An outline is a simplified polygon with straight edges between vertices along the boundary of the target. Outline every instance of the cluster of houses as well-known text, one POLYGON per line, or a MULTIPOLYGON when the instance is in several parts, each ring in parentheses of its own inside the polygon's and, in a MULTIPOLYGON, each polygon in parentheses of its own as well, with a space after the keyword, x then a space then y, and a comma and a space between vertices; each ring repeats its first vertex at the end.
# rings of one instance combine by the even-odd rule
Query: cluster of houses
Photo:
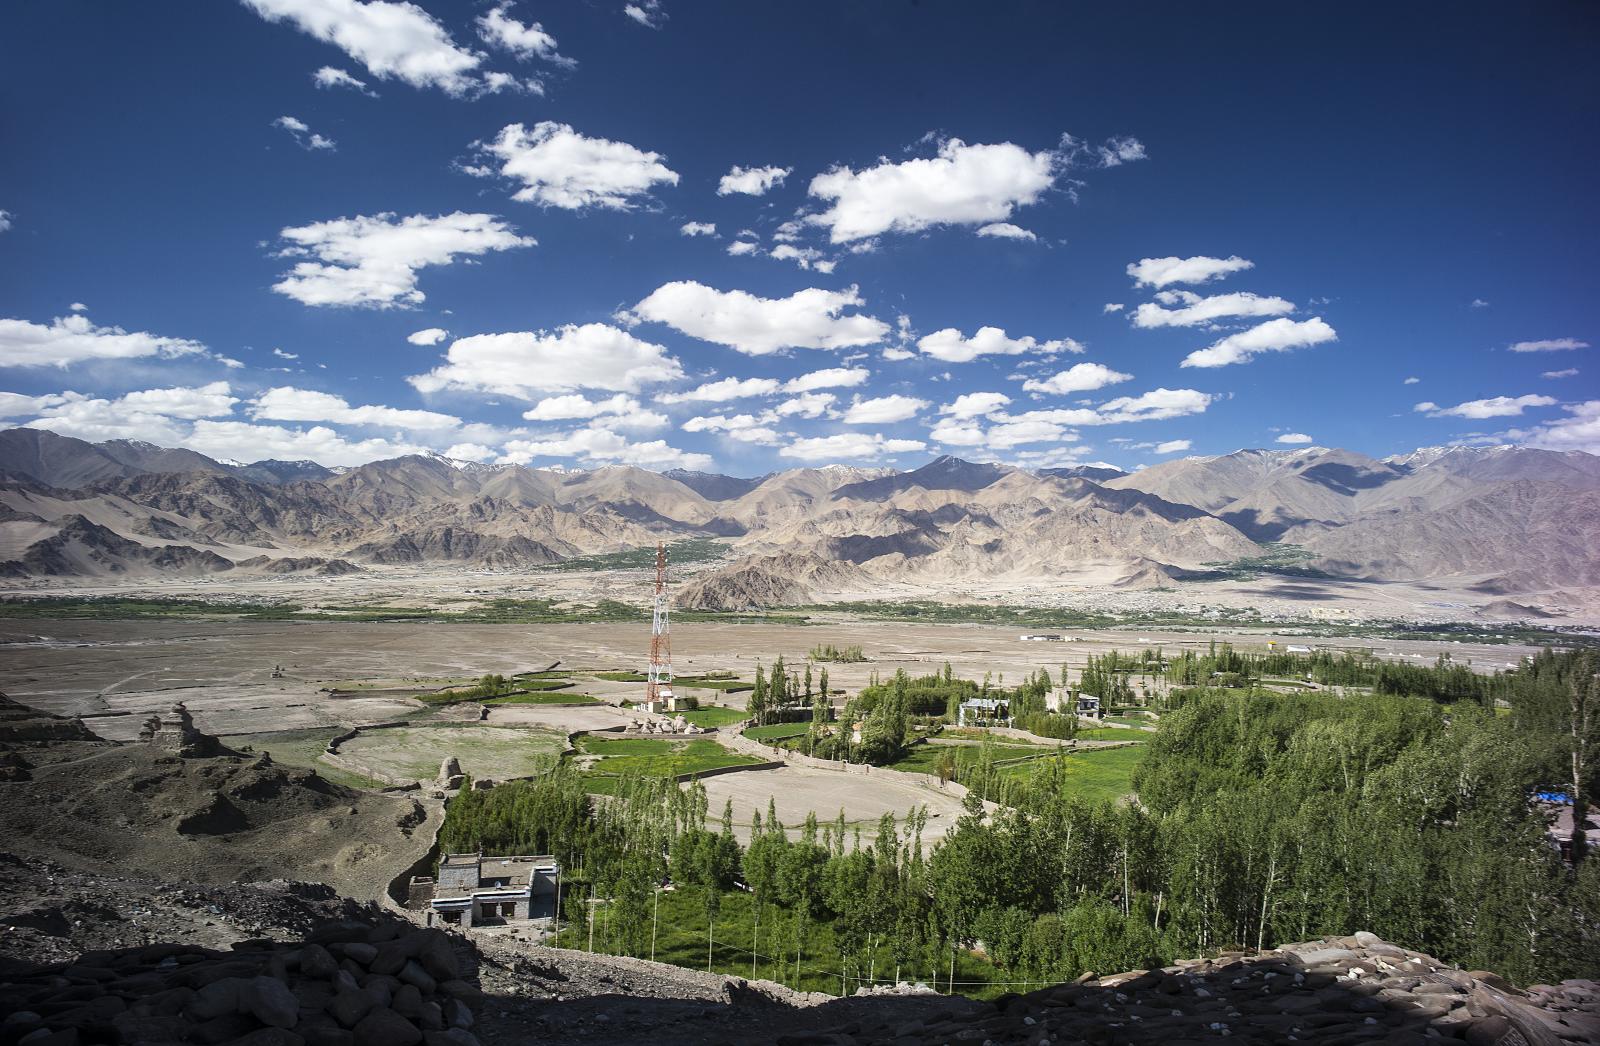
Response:
MULTIPOLYGON (((957 725, 963 727, 979 727, 1010 726, 1012 722, 1010 703, 1007 699, 979 697, 962 701, 958 707, 957 725)), ((1103 716, 1100 698, 1071 688, 1062 687, 1054 690, 1045 697, 1046 711, 1062 714, 1075 714, 1081 718, 1101 720, 1103 716)))

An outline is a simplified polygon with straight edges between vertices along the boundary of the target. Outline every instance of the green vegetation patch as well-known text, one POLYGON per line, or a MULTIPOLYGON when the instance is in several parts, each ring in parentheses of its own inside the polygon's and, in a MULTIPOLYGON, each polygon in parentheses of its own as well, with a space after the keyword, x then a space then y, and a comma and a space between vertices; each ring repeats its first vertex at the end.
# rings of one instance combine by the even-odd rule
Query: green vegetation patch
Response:
POLYGON ((860 645, 853 645, 842 647, 830 644, 814 646, 809 653, 809 657, 813 660, 821 662, 856 663, 868 661, 860 645))
MULTIPOLYGON (((762 904, 758 921, 756 901, 742 890, 721 891, 716 918, 708 921, 705 886, 680 885, 660 893, 659 908, 649 912, 655 924, 655 959, 689 969, 705 971, 709 957, 711 971, 749 978, 754 958, 755 977, 781 982, 796 990, 848 995, 872 978, 887 984, 896 974, 896 959, 889 946, 879 943, 872 949, 842 947, 833 922, 803 920, 776 904, 762 904)), ((955 975, 963 994, 979 998, 994 998, 1007 989, 990 983, 1006 979, 979 954, 963 950, 956 956, 955 975)), ((595 951, 623 951, 616 926, 617 914, 602 904, 595 909, 595 951)), ((933 963, 931 955, 918 964, 901 965, 901 978, 944 983, 950 972, 949 966, 933 963)), ((583 950, 589 946, 589 923, 581 915, 564 927, 554 946, 583 950)), ((648 946, 637 949, 649 957, 648 946)))
POLYGON ((687 721, 703 729, 722 728, 747 719, 747 713, 741 709, 712 705, 681 713, 687 721))
POLYGON ((809 732, 811 724, 806 722, 793 722, 750 727, 743 732, 744 736, 760 741, 768 742, 803 736, 809 732))
MULTIPOLYGON (((578 556, 537 568, 547 572, 565 572, 634 569, 653 569, 656 562, 656 551, 654 547, 643 546, 638 548, 617 552, 578 556)), ((711 539, 688 539, 670 543, 667 547, 667 559, 670 564, 675 565, 716 561, 726 557, 729 546, 711 539)))
POLYGON ((1241 558, 1230 561, 1214 561, 1203 564, 1209 570, 1188 572, 1180 575, 1182 580, 1254 580, 1263 574, 1323 580, 1349 580, 1307 565, 1317 558, 1316 554, 1296 544, 1265 542, 1260 545, 1265 550, 1261 555, 1241 558))
POLYGON ((579 754, 600 757, 587 768, 589 773, 615 776, 634 775, 649 777, 673 777, 731 766, 752 765, 760 760, 732 752, 710 739, 621 738, 615 739, 584 735, 574 741, 579 754))

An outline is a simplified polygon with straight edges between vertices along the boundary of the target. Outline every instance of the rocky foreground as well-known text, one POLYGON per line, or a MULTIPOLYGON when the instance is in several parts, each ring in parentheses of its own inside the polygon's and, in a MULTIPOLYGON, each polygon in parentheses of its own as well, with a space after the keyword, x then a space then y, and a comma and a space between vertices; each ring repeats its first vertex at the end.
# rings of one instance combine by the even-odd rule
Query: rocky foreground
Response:
POLYGON ((1364 933, 1289 946, 1261 954, 1231 953, 1159 969, 1095 977, 985 1004, 906 986, 839 999, 634 960, 558 951, 498 938, 477 943, 369 908, 325 921, 299 940, 245 939, 223 948, 176 942, 86 951, 67 961, 31 965, 12 952, 0 972, 0 1045, 69 1046, 100 1043, 196 1043, 250 1046, 506 1046, 516 1043, 760 1043, 778 1046, 850 1046, 854 1044, 1180 1044, 1200 1042, 1362 1044, 1468 1043, 1477 1046, 1557 1046, 1600 1042, 1600 985, 1574 981, 1519 990, 1490 973, 1464 972, 1364 933))

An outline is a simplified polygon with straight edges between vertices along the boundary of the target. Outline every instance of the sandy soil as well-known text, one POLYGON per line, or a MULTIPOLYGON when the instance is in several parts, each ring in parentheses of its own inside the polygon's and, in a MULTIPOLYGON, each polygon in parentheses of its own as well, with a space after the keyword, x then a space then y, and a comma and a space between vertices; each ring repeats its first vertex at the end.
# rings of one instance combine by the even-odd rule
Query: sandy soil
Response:
MULTIPOLYGON (((382 695, 335 697, 323 691, 333 682, 365 677, 452 676, 513 672, 558 661, 574 669, 638 668, 645 659, 649 637, 643 624, 507 625, 149 620, 117 621, 0 620, 0 692, 57 714, 88 714, 90 728, 111 739, 133 738, 143 715, 183 699, 204 729, 220 734, 376 723, 425 711, 408 698, 382 695), (286 678, 272 678, 279 664, 286 678)), ((1512 664, 1532 648, 1428 641, 1314 640, 1289 635, 1071 631, 1072 643, 1022 642, 1014 629, 991 626, 866 623, 842 619, 810 625, 705 623, 682 624, 674 630, 675 665, 680 673, 725 669, 751 675, 758 660, 800 662, 815 644, 863 645, 869 663, 829 665, 832 686, 858 689, 874 673, 931 672, 948 660, 957 674, 979 679, 988 671, 1014 680, 1039 667, 1081 666, 1087 654, 1119 650, 1203 648, 1213 639, 1261 649, 1270 640, 1338 649, 1370 649, 1387 658, 1430 661, 1442 652, 1486 670, 1512 664)), ((623 720, 604 709, 561 709, 522 706, 494 711, 495 724, 582 723, 567 730, 619 724, 623 720)), ((620 699, 637 684, 586 684, 582 689, 620 699)), ((744 695, 731 695, 725 702, 739 705, 744 695)))
POLYGON ((702 780, 708 794, 709 825, 719 822, 726 801, 732 799, 735 834, 743 844, 749 842, 753 814, 759 812, 765 820, 770 800, 791 837, 798 837, 798 829, 809 812, 816 812, 819 821, 833 820, 842 810, 847 825, 859 826, 866 843, 874 839, 877 823, 884 813, 891 813, 899 823, 915 808, 926 806, 929 816, 923 842, 928 845, 948 833, 963 810, 959 798, 904 782, 892 772, 856 774, 790 766, 775 769, 728 774, 702 780))

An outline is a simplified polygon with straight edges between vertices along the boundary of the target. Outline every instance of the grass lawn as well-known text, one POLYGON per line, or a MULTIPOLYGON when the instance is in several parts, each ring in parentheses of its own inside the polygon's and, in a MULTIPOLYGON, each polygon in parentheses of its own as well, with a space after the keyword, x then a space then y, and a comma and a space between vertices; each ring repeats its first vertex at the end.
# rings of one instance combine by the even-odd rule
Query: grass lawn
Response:
MULTIPOLYGON (((704 887, 682 885, 660 893, 658 914, 648 904, 640 914, 640 928, 631 950, 615 931, 616 914, 606 903, 595 906, 594 950, 650 958, 652 914, 657 914, 655 960, 702 971, 707 968, 709 942, 712 971, 749 978, 755 951, 755 977, 779 981, 799 990, 851 994, 860 985, 854 974, 842 983, 839 951, 831 924, 810 922, 797 925, 796 915, 774 904, 763 905, 758 927, 753 896, 741 891, 723 892, 719 912, 708 939, 704 887)), ((1005 979, 993 966, 973 954, 961 952, 956 963, 955 978, 963 993, 981 998, 994 997, 1006 989, 988 983, 1005 979)), ((930 982, 936 972, 942 986, 949 971, 949 954, 929 956, 899 971, 902 980, 930 982)), ((578 917, 563 929, 556 946, 583 949, 588 946, 588 922, 578 917)), ((897 969, 887 946, 879 947, 872 972, 879 981, 893 980, 897 969)), ((870 969, 862 967, 858 976, 866 978, 870 969)))
POLYGON ((591 774, 619 776, 632 773, 644 776, 671 777, 730 766, 755 764, 758 760, 732 752, 712 740, 700 738, 682 739, 642 738, 603 739, 592 736, 581 736, 574 741, 580 753, 601 757, 588 769, 591 774))
POLYGON ((775 741, 793 737, 802 736, 809 732, 811 723, 805 722, 773 724, 748 728, 743 733, 745 737, 760 741, 775 741))
MULTIPOLYGON (((951 753, 959 769, 963 771, 979 762, 979 746, 955 746, 919 745, 913 747, 902 759, 890 764, 888 768, 909 772, 937 775, 938 765, 946 752, 951 753)), ((999 769, 1006 774, 1024 774, 1033 763, 1055 751, 1039 745, 995 745, 996 762, 1009 763, 999 769), (1013 764, 1009 760, 1023 760, 1013 764)))
POLYGON ((681 713, 687 721, 704 729, 725 727, 748 718, 748 713, 743 710, 729 707, 712 705, 681 713))
POLYGON ((1144 731, 1113 728, 1090 728, 1078 730, 1077 738, 1081 740, 1108 741, 1120 741, 1136 743, 1141 743, 1148 739, 1144 731))
POLYGON ((1132 792, 1132 774, 1144 755, 1144 749, 1138 745, 1122 748, 1091 750, 1069 753, 1065 758, 1068 775, 1068 791, 1072 795, 1095 801, 1103 800, 1114 801, 1132 792))
POLYGON ((973 741, 981 741, 987 737, 993 736, 997 742, 1010 745, 1031 745, 1036 743, 1025 738, 1004 737, 1000 735, 993 735, 987 730, 981 728, 965 727, 946 727, 938 736, 954 740, 973 741))

